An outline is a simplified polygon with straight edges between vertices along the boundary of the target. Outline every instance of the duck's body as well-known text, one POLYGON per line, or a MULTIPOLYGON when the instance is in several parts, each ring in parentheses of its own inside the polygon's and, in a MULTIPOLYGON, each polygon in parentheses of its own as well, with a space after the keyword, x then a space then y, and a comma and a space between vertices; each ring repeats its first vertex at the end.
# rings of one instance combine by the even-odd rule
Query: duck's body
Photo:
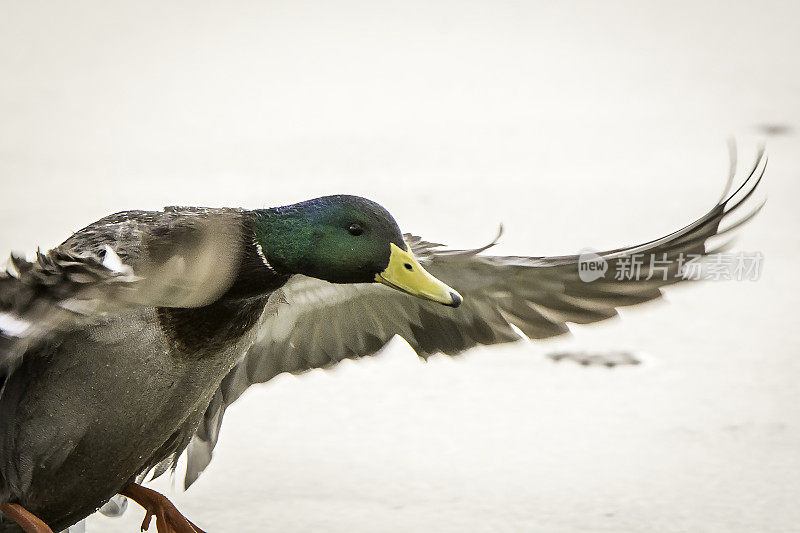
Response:
MULTIPOLYGON (((247 334, 226 348, 199 360, 186 360, 172 352, 163 332, 145 327, 155 318, 155 311, 151 309, 114 317, 105 324, 71 334, 47 354, 27 358, 9 379, 0 406, 4 437, 1 469, 4 487, 20 487, 9 496, 58 531, 89 515, 139 475, 186 447, 220 381, 242 353, 247 334), (134 371, 120 362, 133 359, 138 362, 134 371), (119 336, 123 323, 125 330, 136 335, 119 336)), ((16 524, 4 524, 0 531, 18 531, 16 524)))
MULTIPOLYGON (((89 514, 140 475, 185 449, 221 380, 252 343, 253 327, 265 309, 269 294, 289 278, 265 270, 255 248, 242 254, 230 288, 214 303, 198 308, 179 309, 143 307, 108 316, 88 327, 78 329, 37 347, 35 353, 27 353, 17 368, 9 375, 0 399, 0 483, 10 497, 56 529, 65 528, 89 514)), ((66 251, 82 251, 101 246, 106 236, 125 233, 128 242, 119 246, 120 251, 141 246, 141 231, 128 232, 134 226, 166 226, 167 218, 190 215, 174 210, 168 213, 129 212, 101 220, 75 235, 60 247, 66 251)), ((240 224, 242 235, 252 234, 251 213, 226 210, 204 212, 206 222, 217 216, 226 216, 225 224, 240 224)), ((19 531, 17 524, 1 521, 0 531, 19 531)))

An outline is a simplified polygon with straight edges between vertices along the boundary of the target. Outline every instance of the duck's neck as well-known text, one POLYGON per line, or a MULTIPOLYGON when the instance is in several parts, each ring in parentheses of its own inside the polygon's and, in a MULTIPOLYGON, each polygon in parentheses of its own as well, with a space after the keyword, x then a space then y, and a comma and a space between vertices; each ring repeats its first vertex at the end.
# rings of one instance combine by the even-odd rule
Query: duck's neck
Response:
POLYGON ((230 288, 220 299, 225 300, 232 300, 255 297, 267 296, 273 291, 283 285, 288 279, 291 273, 284 270, 275 269, 266 256, 266 251, 258 235, 258 224, 259 216, 255 212, 247 215, 243 218, 242 231, 243 250, 239 271, 234 282, 230 288))
POLYGON ((304 204, 258 210, 254 211, 253 230, 257 251, 260 255, 262 262, 279 275, 288 275, 309 271, 310 248, 315 241, 315 226, 313 216, 309 216, 309 212, 313 207, 304 204))
POLYGON ((235 281, 228 290, 216 301, 204 307, 183 309, 177 308, 157 308, 157 315, 162 328, 173 342, 178 357, 197 359, 215 355, 228 346, 236 342, 256 324, 264 309, 270 294, 288 281, 289 275, 277 273, 265 264, 258 241, 254 237, 254 216, 244 215, 242 222, 243 255, 235 281))

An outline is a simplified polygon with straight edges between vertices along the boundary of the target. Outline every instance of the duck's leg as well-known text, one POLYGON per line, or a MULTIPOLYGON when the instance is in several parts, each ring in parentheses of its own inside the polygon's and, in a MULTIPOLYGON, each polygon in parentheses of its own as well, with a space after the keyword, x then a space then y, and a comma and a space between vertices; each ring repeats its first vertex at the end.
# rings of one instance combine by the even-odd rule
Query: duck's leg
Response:
POLYGON ((141 505, 147 511, 141 526, 142 531, 148 530, 152 516, 156 516, 156 526, 158 533, 204 533, 201 529, 184 517, 166 496, 135 483, 130 483, 120 493, 141 505))
POLYGON ((0 511, 13 520, 27 533, 53 533, 50 527, 40 519, 28 511, 19 504, 7 502, 0 504, 0 511))

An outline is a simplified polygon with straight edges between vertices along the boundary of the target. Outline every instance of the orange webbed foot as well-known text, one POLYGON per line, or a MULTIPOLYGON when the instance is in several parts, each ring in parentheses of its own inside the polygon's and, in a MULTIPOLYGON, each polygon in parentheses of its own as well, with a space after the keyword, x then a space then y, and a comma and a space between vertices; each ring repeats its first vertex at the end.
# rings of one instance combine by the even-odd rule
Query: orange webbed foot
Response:
POLYGON ((141 531, 145 531, 149 528, 152 517, 156 518, 157 533, 205 533, 201 529, 182 515, 168 498, 160 493, 134 483, 130 483, 119 493, 135 501, 145 509, 146 513, 141 526, 141 531))

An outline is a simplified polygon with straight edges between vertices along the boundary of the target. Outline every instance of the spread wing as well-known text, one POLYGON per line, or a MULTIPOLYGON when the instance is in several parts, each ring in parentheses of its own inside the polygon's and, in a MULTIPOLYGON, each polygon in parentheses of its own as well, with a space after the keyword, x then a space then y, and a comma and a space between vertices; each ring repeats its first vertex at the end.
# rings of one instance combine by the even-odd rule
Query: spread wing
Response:
POLYGON ((190 445, 185 486, 189 486, 209 463, 226 407, 236 400, 250 384, 267 381, 283 372, 299 373, 313 368, 326 368, 346 358, 356 358, 376 353, 398 334, 422 357, 439 352, 454 355, 479 344, 496 344, 521 339, 515 328, 531 339, 545 338, 568 332, 568 323, 587 324, 615 316, 618 308, 659 298, 663 287, 684 280, 685 263, 718 250, 708 239, 725 235, 754 216, 763 204, 743 210, 763 175, 766 159, 761 151, 745 180, 733 189, 734 164, 723 197, 709 212, 679 231, 643 244, 601 252, 588 258, 600 265, 607 265, 606 276, 592 281, 582 281, 579 269, 583 257, 576 255, 556 257, 502 257, 481 255, 488 247, 471 250, 450 250, 407 234, 406 238, 415 255, 430 273, 460 292, 464 300, 456 309, 417 299, 377 284, 337 285, 296 275, 283 287, 283 301, 272 314, 265 315, 257 340, 241 362, 226 376, 190 445), (640 272, 633 276, 638 260, 640 272), (724 220, 733 222, 723 229, 724 220))
POLYGON ((6 272, 0 273, 0 376, 34 347, 62 331, 89 323, 100 314, 138 307, 166 306, 177 307, 196 307, 215 301, 232 284, 242 244, 241 214, 237 210, 189 208, 168 208, 162 212, 131 211, 110 215, 79 231, 58 247, 46 253, 39 252, 33 261, 11 255, 6 272))

